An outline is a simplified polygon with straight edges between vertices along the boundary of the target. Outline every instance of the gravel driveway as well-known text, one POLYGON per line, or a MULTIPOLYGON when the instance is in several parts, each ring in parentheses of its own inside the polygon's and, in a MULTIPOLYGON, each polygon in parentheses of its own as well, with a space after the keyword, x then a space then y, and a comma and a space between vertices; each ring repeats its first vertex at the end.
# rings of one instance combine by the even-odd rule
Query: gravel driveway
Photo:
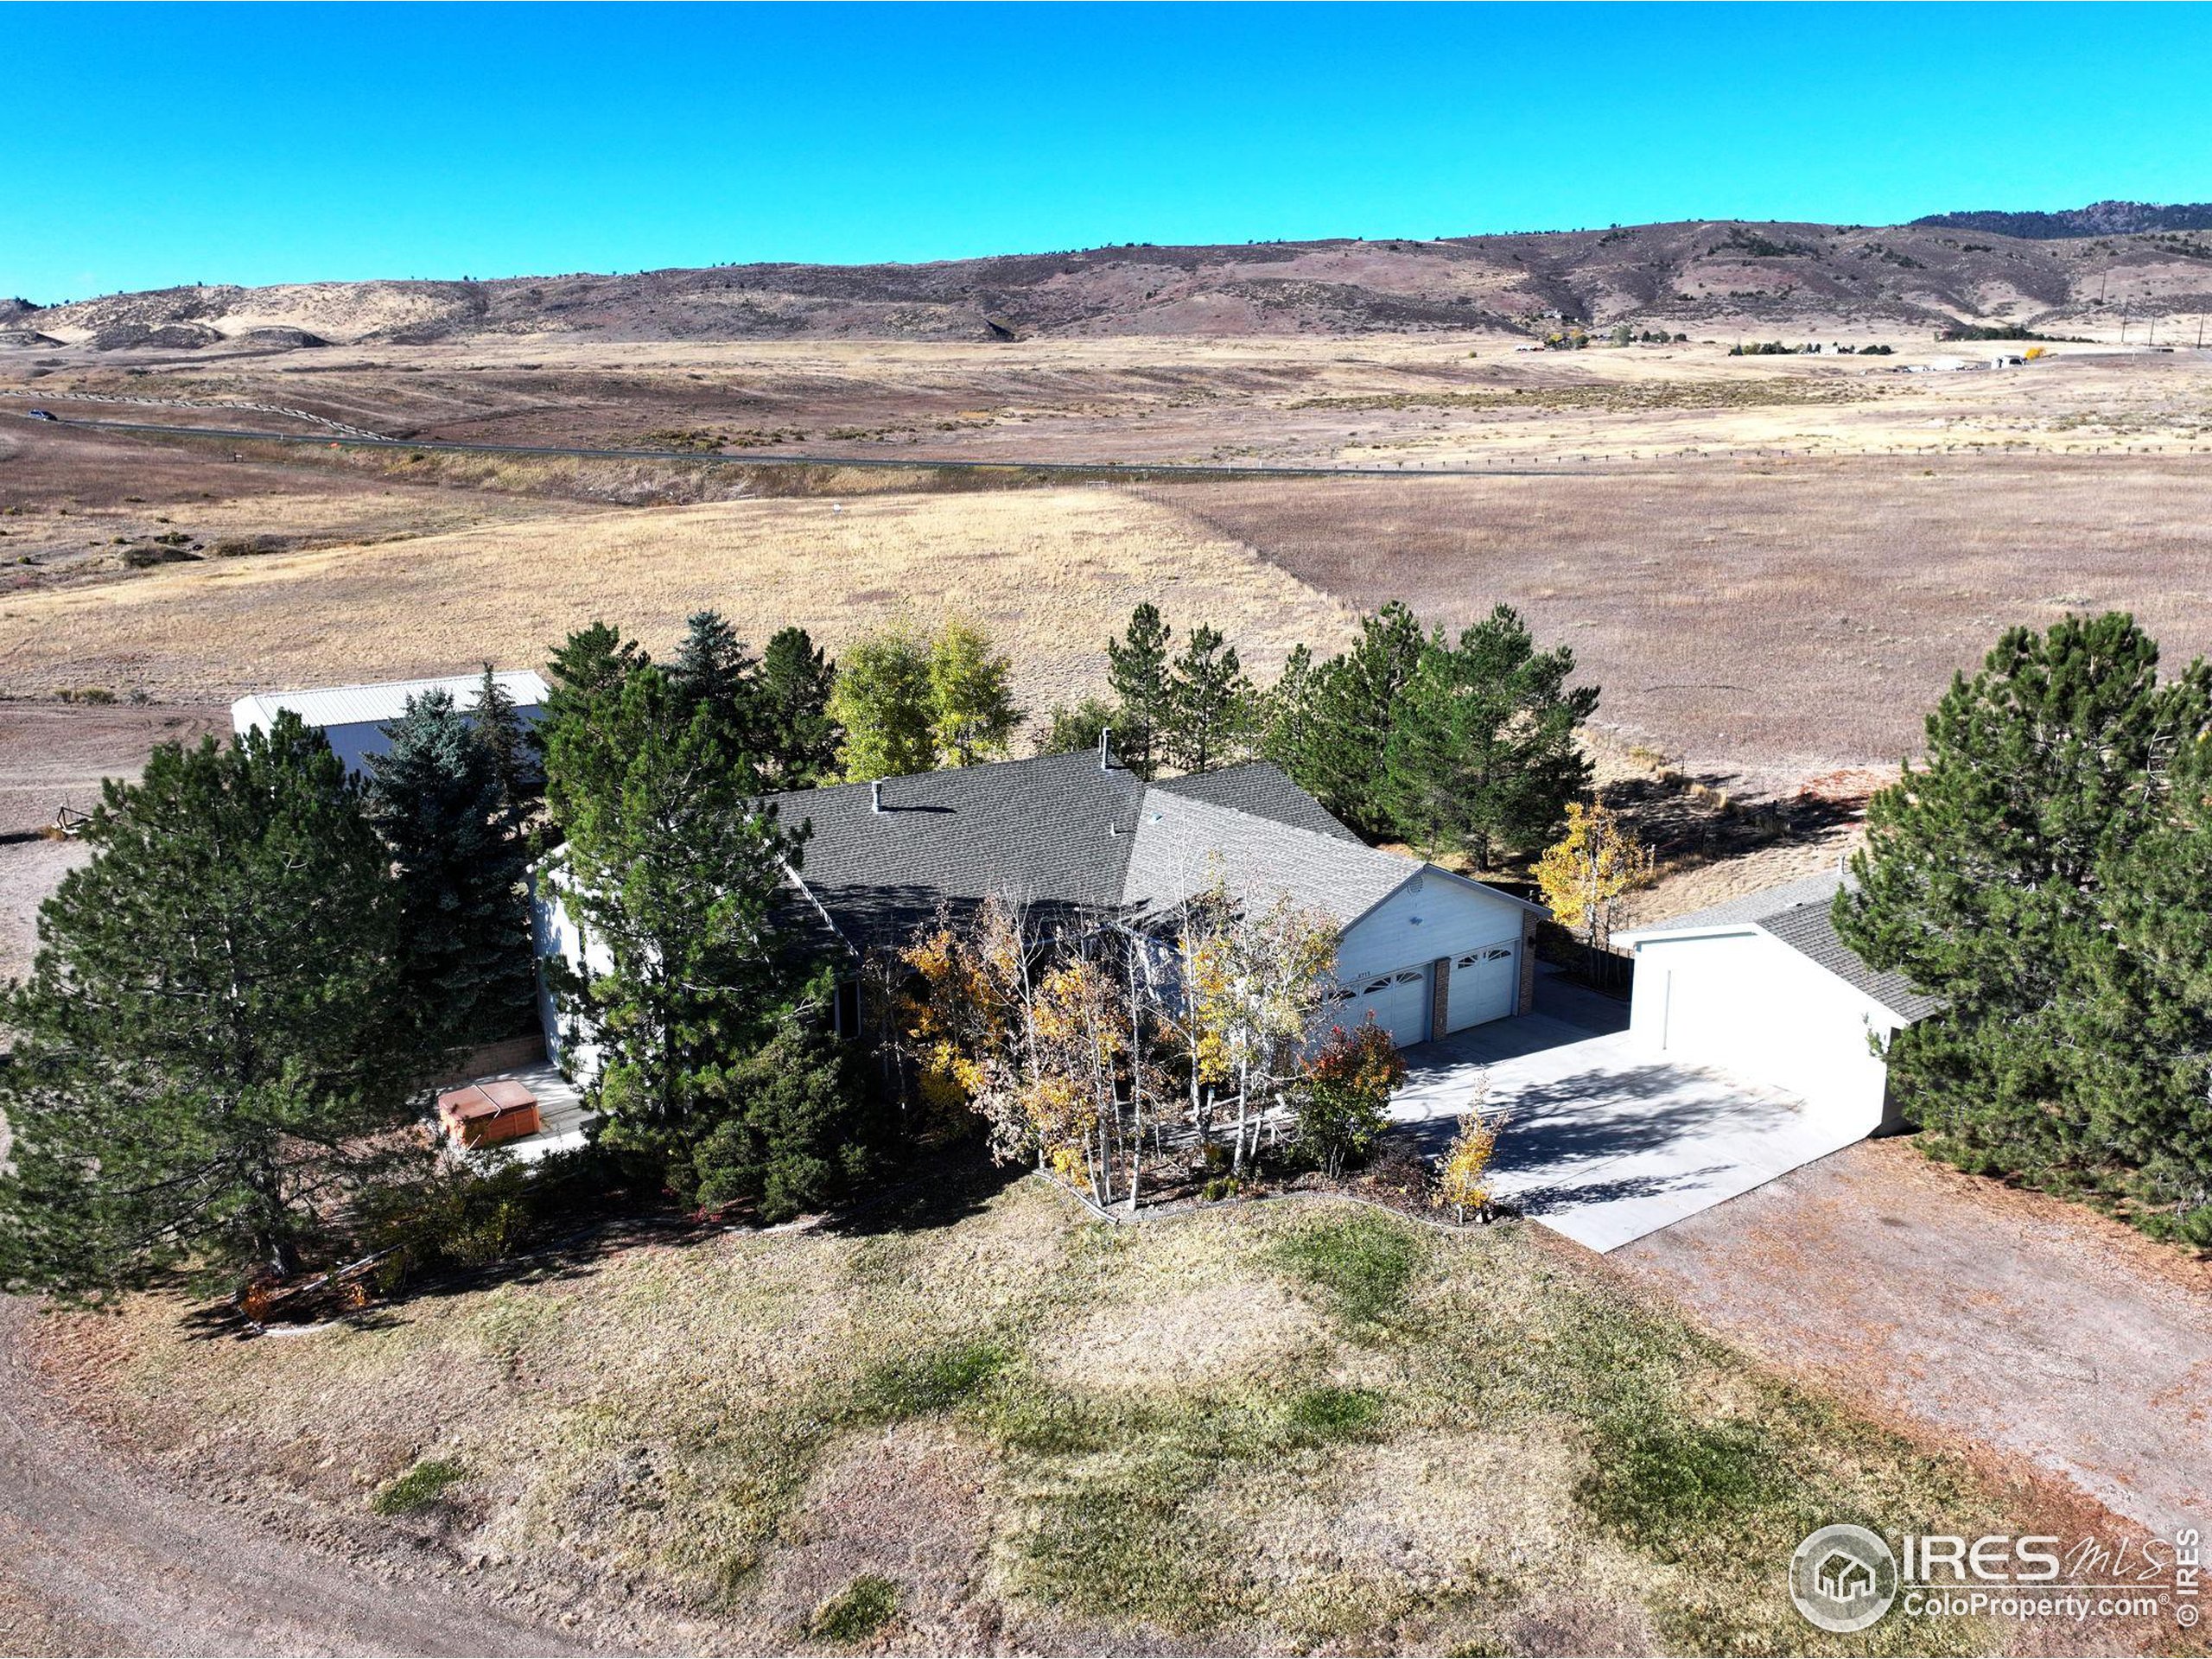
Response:
POLYGON ((558 1636, 528 1629, 441 1592, 433 1575, 424 1583, 395 1582, 325 1558, 132 1470, 97 1446, 22 1363, 17 1339, 29 1313, 24 1302, 0 1298, 0 1652, 184 1655, 338 1654, 536 1655, 583 1651, 558 1636))
POLYGON ((1906 1140, 1863 1142, 1624 1248, 1609 1259, 1685 1305, 1702 1324, 1786 1369, 1810 1375, 1878 1414, 2007 1453, 2064 1478, 2116 1513, 2169 1535, 2180 1524, 2212 1529, 2212 1263, 2196 1262, 2079 1207, 1961 1174, 1927 1160, 1906 1140))

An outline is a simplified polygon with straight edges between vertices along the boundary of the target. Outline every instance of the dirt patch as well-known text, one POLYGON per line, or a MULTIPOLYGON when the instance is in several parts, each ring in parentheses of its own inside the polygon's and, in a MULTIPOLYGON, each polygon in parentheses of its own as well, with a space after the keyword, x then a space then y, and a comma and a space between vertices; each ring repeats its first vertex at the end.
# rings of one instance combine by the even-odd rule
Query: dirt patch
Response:
POLYGON ((1311 1306, 1271 1280, 1255 1280, 1202 1289, 1141 1306, 1106 1308, 1077 1324, 1046 1358, 1043 1373, 1058 1380, 1106 1388, 1185 1388, 1217 1382, 1267 1368, 1323 1338, 1324 1327, 1311 1306))
POLYGON ((1798 776, 1890 764, 1920 747, 1925 716, 1956 669, 1974 667, 2009 625, 2047 626, 2070 610, 2132 609, 2159 640, 2174 668, 2212 647, 2212 480, 2199 466, 2143 458, 2016 461, 1946 457, 1926 464, 1878 459, 1653 469, 1635 475, 1183 485, 1157 492, 1157 499, 1358 607, 1402 599, 1430 620, 1457 628, 1503 601, 1523 611, 1541 639, 1572 645, 1583 680, 1603 688, 1600 720, 1623 737, 1665 747, 1692 772, 1779 769, 1798 776))
POLYGON ((996 1498, 996 1460, 983 1448, 965 1443, 941 1423, 906 1426, 852 1444, 818 1473, 765 1570, 765 1587, 756 1612, 759 1638, 770 1652, 801 1636, 817 1611, 863 1575, 886 1578, 897 1586, 897 1610, 889 1633, 894 1651, 933 1653, 988 1651, 1000 1628, 1001 1614, 982 1583, 996 1498))
POLYGON ((60 806, 86 811, 101 801, 100 780, 111 776, 135 781, 152 748, 168 741, 195 744, 203 734, 230 733, 227 707, 65 703, 42 701, 0 701, 0 835, 52 826, 60 806))
POLYGON ((1928 1160, 1905 1140, 1865 1142, 1622 1249, 1609 1258, 1680 1300, 1704 1323, 1782 1366, 1855 1392, 1878 1413, 1954 1444, 1983 1444, 2069 1482, 2120 1515, 2168 1535, 2182 1523, 2201 1525, 2212 1502, 2212 1264, 2194 1261, 2071 1205, 1965 1175, 1928 1160))
POLYGON ((0 982, 28 975, 35 952, 38 906, 56 889, 66 873, 89 861, 91 850, 79 842, 41 839, 0 842, 0 982))

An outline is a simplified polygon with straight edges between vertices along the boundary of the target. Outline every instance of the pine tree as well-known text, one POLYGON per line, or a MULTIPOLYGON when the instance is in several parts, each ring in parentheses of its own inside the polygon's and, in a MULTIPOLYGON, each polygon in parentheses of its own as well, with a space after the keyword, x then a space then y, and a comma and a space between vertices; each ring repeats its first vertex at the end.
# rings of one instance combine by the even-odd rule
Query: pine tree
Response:
POLYGON ((650 663, 644 651, 605 623, 596 622, 569 635, 549 664, 550 690, 532 739, 539 748, 546 780, 546 806, 557 823, 566 823, 574 805, 568 791, 587 789, 619 769, 621 760, 609 726, 627 680, 650 663))
POLYGON ((420 1144, 401 1135, 428 1061, 398 991, 399 895, 387 853, 361 811, 359 786, 321 739, 289 715, 230 747, 157 747, 136 785, 110 781, 83 834, 93 861, 69 874, 41 911, 39 951, 31 980, 10 990, 0 1020, 17 1033, 13 1052, 0 1061, 0 1109, 13 1133, 12 1172, 0 1178, 0 1281, 11 1287, 98 1292, 141 1283, 176 1265, 219 1280, 257 1268, 292 1274, 364 1185, 413 1169, 420 1144))
POLYGON ((860 781, 931 771, 936 759, 936 706, 931 682, 930 647, 910 626, 899 624, 854 643, 840 663, 829 707, 830 715, 843 729, 837 766, 845 781, 860 781))
POLYGON ((760 742, 755 702, 758 665, 728 620, 713 609, 694 612, 687 620, 687 631, 670 673, 673 684, 689 705, 708 709, 722 727, 734 753, 746 757, 750 766, 760 742))
POLYGON ((484 724, 460 710, 448 693, 434 690, 408 701, 402 717, 384 728, 389 748, 370 758, 366 804, 372 822, 390 849, 400 878, 404 995, 427 1047, 451 1051, 512 1035, 525 1022, 532 995, 531 944, 523 886, 526 853, 484 724))
POLYGON ((1160 761, 1160 734, 1173 715, 1169 651, 1172 634, 1157 607, 1147 601, 1135 607, 1123 639, 1107 643, 1110 683, 1122 711, 1116 727, 1126 748, 1123 759, 1140 779, 1154 778, 1160 761))
POLYGON ((1535 853, 1559 834, 1568 803, 1588 788, 1592 771, 1577 742, 1576 728, 1596 710, 1596 688, 1567 688, 1574 658, 1567 646, 1539 652, 1518 613, 1502 605, 1450 645, 1440 632, 1428 642, 1400 696, 1372 796, 1398 832, 1427 850, 1464 852, 1479 870, 1490 868, 1497 852, 1535 853))
POLYGON ((2174 1213, 2181 1236, 2200 1248, 2212 1246, 2212 725, 2205 709, 2205 675, 2198 664, 2172 694, 2183 705, 2174 722, 2177 741, 2158 817, 2104 862, 2098 883, 2105 925, 2092 934, 2088 994, 2075 1000, 2065 1023, 2090 1142, 2133 1170, 2143 1197, 2174 1213))
POLYGON ((711 1126, 728 1098, 731 1067, 762 1045, 804 995, 803 975, 775 921, 787 864, 797 865, 801 841, 751 796, 714 712, 677 693, 663 671, 649 666, 630 674, 607 719, 620 767, 564 776, 565 749, 552 751, 553 783, 570 803, 563 900, 587 938, 606 950, 613 967, 584 984, 560 982, 556 995, 590 1023, 603 1058, 593 1097, 607 1120, 601 1143, 662 1160, 711 1126))
POLYGON ((1398 715, 1400 696, 1420 663, 1425 642, 1419 621, 1404 605, 1394 602, 1362 619, 1362 636, 1351 651, 1313 669, 1307 716, 1295 747, 1287 748, 1280 758, 1291 777, 1349 825, 1371 838, 1391 832, 1391 817, 1377 796, 1382 752, 1398 715))
POLYGON ((1255 709, 1259 753, 1294 775, 1313 734, 1316 667, 1311 648, 1301 642, 1289 652, 1277 681, 1256 699, 1255 709))
POLYGON ((1167 760, 1187 773, 1203 773, 1245 753, 1251 718, 1252 686, 1242 669, 1236 652, 1215 628, 1202 625, 1190 632, 1184 652, 1174 661, 1168 689, 1166 716, 1156 747, 1167 760))
POLYGON ((1834 915, 1839 934, 1872 967, 1897 971, 1946 1005, 1894 1040, 1890 1076, 1914 1115, 1967 1159, 2015 1171, 2094 1165, 2105 1157, 2085 1102, 2074 1030, 2096 990, 2096 964, 2104 953, 2104 874, 2158 822, 2161 774, 2182 734, 2196 690, 2158 684, 2157 646, 2126 614, 2110 613, 2091 620, 2069 617, 2043 635, 2022 627, 2005 633, 1971 682, 1959 675, 1928 722, 1925 757, 1869 804, 1867 844, 1853 860, 1858 890, 1838 894, 1834 915))
POLYGON ((1012 697, 1012 659, 993 651, 988 638, 972 626, 955 619, 946 623, 930 646, 928 671, 932 711, 931 728, 939 765, 963 766, 1005 756, 1011 738, 1025 715, 1012 697))
POLYGON ((485 663, 471 721, 491 760, 499 785, 503 810, 518 829, 531 791, 533 770, 531 734, 521 720, 515 702, 499 682, 491 663, 485 663))
POLYGON ((790 626, 777 632, 765 649, 755 682, 761 765, 768 787, 782 790, 804 789, 832 780, 836 772, 837 750, 844 734, 828 712, 837 671, 803 628, 790 626))

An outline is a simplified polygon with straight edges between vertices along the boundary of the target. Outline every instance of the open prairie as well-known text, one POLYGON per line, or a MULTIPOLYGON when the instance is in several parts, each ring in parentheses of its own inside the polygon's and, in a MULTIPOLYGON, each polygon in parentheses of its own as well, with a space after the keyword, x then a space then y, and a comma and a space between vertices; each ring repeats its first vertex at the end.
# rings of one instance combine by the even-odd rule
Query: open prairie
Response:
POLYGON ((1897 355, 1730 358, 1719 340, 1556 353, 1516 351, 1514 335, 1479 332, 1337 338, 1052 338, 1005 341, 474 339, 198 358, 67 348, 0 368, 0 693, 23 698, 78 691, 217 702, 246 689, 534 662, 570 626, 603 615, 661 645, 694 607, 720 606, 753 632, 800 621, 834 643, 899 611, 965 610, 1014 650, 1033 706, 1097 687, 1100 643, 1139 598, 1228 630, 1263 677, 1293 642, 1333 643, 1352 609, 1397 597, 1447 625, 1505 601, 1568 643, 1604 690, 1603 727, 1755 794, 1831 769, 1891 764, 1916 744, 1928 703, 2005 627, 2091 606, 2135 609, 2179 658, 2212 645, 2212 354, 2066 345, 2015 369, 1980 367, 1996 349, 1897 337, 1897 355), (435 442, 661 450, 632 457, 153 437, 73 422, 115 418, 310 429, 251 410, 167 407, 227 400, 435 442), (1114 478, 1106 468, 1196 463, 1350 468, 1323 476, 1114 478), (1021 461, 1096 466, 1075 480, 1021 470, 1021 461), (22 419, 33 396, 52 399, 63 424, 22 419), (991 461, 1007 470, 963 474, 932 461, 991 461))

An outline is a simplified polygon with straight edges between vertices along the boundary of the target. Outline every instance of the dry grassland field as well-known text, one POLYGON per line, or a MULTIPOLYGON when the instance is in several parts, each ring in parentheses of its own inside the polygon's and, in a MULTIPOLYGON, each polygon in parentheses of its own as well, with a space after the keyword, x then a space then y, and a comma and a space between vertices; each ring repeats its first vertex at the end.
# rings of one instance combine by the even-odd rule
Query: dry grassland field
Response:
MULTIPOLYGON (((514 1264, 508 1276, 416 1298, 365 1321, 246 1344, 181 1325, 173 1302, 139 1301, 116 1318, 54 1319, 34 1336, 67 1387, 142 1460, 271 1527, 600 1646, 653 1651, 1376 1652, 1888 1651, 2024 1651, 2025 1629, 1950 1619, 1894 1621, 1841 1643, 1798 1620, 1771 1568, 1812 1524, 1850 1513, 1930 1530, 2001 1529, 2035 1495, 1988 1479, 1766 1375, 1531 1229, 1442 1234, 1335 1201, 1284 1203, 1129 1229, 1095 1223, 1039 1181, 968 1181, 835 1230, 722 1230, 514 1264)), ((2073 1626, 2033 1640, 2107 1651, 2107 1632, 2073 1626)))

